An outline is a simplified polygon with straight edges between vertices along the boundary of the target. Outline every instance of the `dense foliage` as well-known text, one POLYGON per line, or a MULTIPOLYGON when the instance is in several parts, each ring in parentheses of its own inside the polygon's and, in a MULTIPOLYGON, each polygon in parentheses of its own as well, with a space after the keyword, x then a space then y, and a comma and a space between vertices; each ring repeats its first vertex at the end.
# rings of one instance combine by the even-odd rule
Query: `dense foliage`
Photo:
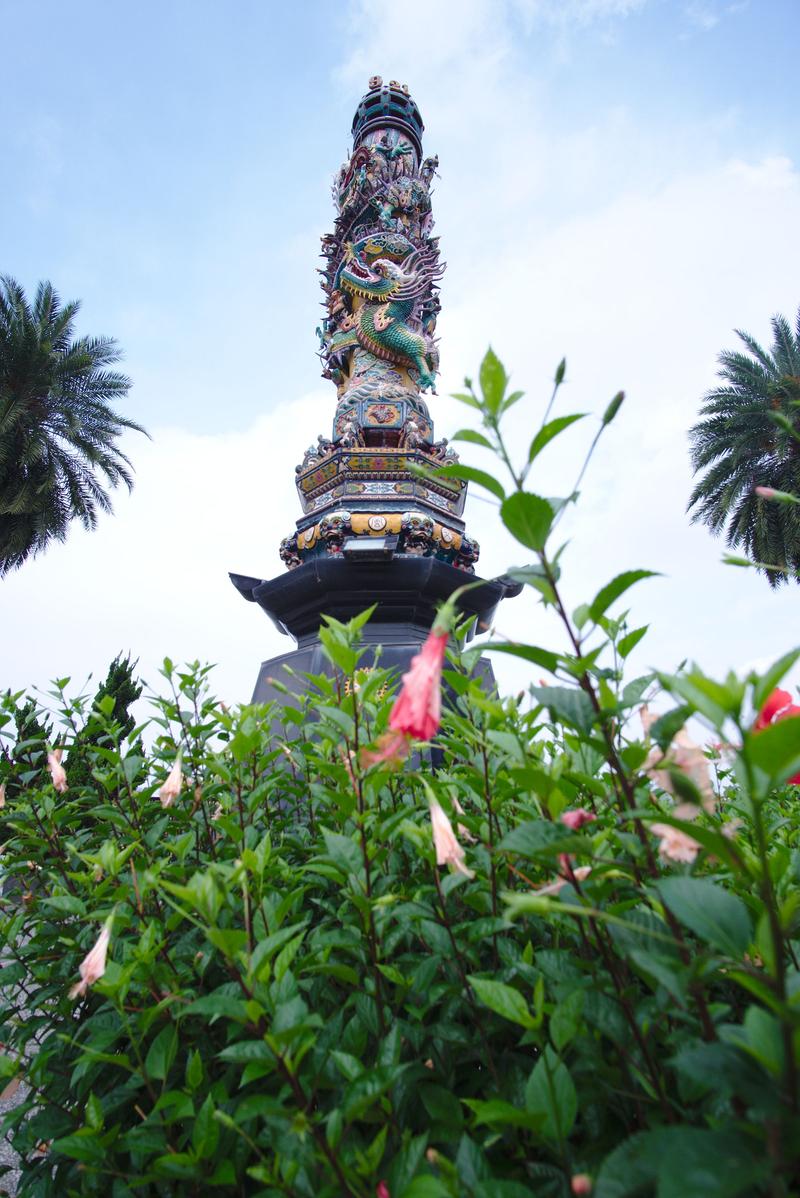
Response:
MULTIPOLYGON (((513 572, 563 621, 564 647, 496 643, 551 678, 515 700, 493 697, 471 675, 475 651, 450 640, 436 770, 421 746, 403 763, 400 745, 419 720, 437 720, 437 631, 395 704, 386 670, 360 667, 359 621, 322 630, 331 668, 308 682, 290 679, 283 704, 229 710, 210 695, 207 668, 163 669, 171 694, 155 700, 151 726, 122 732, 109 694, 94 705, 69 697, 66 679, 54 690, 56 729, 20 718, 22 696, 7 696, 3 708, 9 749, 0 771, 13 780, 2 813, 6 891, 1 910, 0 1071, 25 1097, 5 1120, 24 1162, 19 1195, 206 1195, 522 1198, 590 1193, 602 1198, 791 1194, 800 1186, 798 1086, 800 860, 793 783, 800 769, 800 711, 777 685, 800 655, 793 652, 761 676, 712 680, 693 667, 677 675, 625 678, 625 661, 646 629, 628 627, 619 600, 647 571, 621 574, 569 615, 550 538, 563 503, 524 489, 535 458, 573 418, 546 415, 523 464, 515 464, 501 435, 503 413, 518 398, 492 354, 482 364, 480 390, 463 393, 483 427, 462 435, 494 446, 511 471, 511 485, 456 465, 496 496, 504 523, 530 554, 530 564, 513 572), (83 742, 91 776, 74 786, 55 749, 75 742, 89 718, 97 734, 83 742), (704 754, 683 727, 693 716, 718 746, 704 754), (661 718, 636 711, 658 695, 661 718)), ((598 436, 620 408, 619 395, 603 415, 598 436)))
POLYGON ((701 474, 688 503, 694 521, 705 523, 715 535, 723 531, 729 547, 742 549, 765 573, 771 587, 800 576, 800 507, 790 502, 775 503, 756 493, 756 488, 767 488, 788 495, 800 493, 800 309, 794 331, 782 315, 772 318, 773 345, 766 351, 750 334, 736 330, 747 352, 725 350, 719 357, 721 383, 704 396, 700 420, 690 431, 692 465, 696 474, 701 474))
POLYGON ((50 282, 40 283, 31 304, 20 285, 10 277, 0 278, 0 575, 20 566, 31 556, 43 551, 52 540, 64 540, 73 518, 87 528, 95 528, 98 512, 112 509, 107 490, 122 482, 130 489, 133 483, 129 460, 119 447, 118 439, 125 430, 144 431, 138 424, 116 413, 110 405, 127 394, 131 382, 121 373, 107 369, 121 358, 116 341, 107 337, 74 339, 74 321, 80 306, 75 300, 62 305, 50 282))

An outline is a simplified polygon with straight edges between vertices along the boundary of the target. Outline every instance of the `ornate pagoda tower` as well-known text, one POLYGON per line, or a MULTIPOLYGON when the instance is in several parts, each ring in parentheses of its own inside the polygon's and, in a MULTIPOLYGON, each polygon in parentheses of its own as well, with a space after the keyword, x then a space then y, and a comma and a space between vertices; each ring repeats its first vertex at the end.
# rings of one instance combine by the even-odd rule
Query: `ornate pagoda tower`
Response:
MULTIPOLYGON (((425 393, 434 393, 439 358, 435 330, 439 307, 438 282, 443 272, 437 239, 432 233, 431 189, 439 158, 422 156, 423 119, 406 86, 374 76, 354 115, 352 153, 334 180, 335 228, 322 238, 324 317, 317 331, 324 376, 335 384, 337 400, 330 438, 320 434, 294 471, 302 512, 295 531, 281 541, 279 552, 288 573, 268 581, 230 574, 242 596, 260 605, 280 630, 294 637, 298 648, 262 664, 253 699, 264 702, 273 696, 272 678, 281 678, 284 663, 297 672, 319 672, 326 668, 317 635, 324 613, 345 621, 374 603, 378 607, 364 631, 364 643, 382 646, 381 664, 405 668, 431 628, 437 605, 473 574, 480 547, 467 535, 462 517, 467 484, 440 471, 458 458, 445 439, 436 441, 425 393)), ((519 592, 519 585, 494 580, 466 593, 460 606, 486 627, 503 595, 519 592)))

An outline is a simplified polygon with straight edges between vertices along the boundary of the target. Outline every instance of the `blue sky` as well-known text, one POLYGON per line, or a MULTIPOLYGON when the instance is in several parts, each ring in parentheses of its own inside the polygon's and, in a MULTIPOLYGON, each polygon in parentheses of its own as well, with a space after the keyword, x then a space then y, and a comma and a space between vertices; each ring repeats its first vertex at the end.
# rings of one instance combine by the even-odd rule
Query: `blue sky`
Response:
MULTIPOLYGON (((118 337, 136 384, 129 403, 145 424, 178 422, 206 431, 232 430, 317 383, 315 240, 331 223, 328 181, 344 154, 352 111, 367 79, 341 78, 354 46, 359 10, 325 3, 79 3, 74 6, 26 1, 1 5, 6 43, 14 49, 4 66, 3 176, 0 227, 6 231, 2 268, 30 287, 41 277, 51 277, 63 295, 83 298, 85 327, 118 337), (173 382, 168 397, 156 380, 173 382)), ((517 117, 558 142, 599 122, 610 128, 612 162, 591 161, 575 180, 573 165, 550 178, 535 202, 542 225, 608 203, 624 186, 656 187, 701 159, 710 166, 732 154, 797 154, 795 46, 800 35, 800 8, 794 0, 728 4, 652 0, 642 4, 495 4, 506 25, 508 75, 525 81, 517 117)), ((428 125, 427 145, 440 150, 435 109, 414 79, 414 57, 424 69, 426 32, 409 19, 402 59, 428 125)), ((464 250, 441 214, 438 222, 447 258, 456 259, 464 250)), ((449 102, 458 107, 471 85, 455 77, 449 102)), ((364 21, 363 42, 381 21, 379 3, 364 21)), ((482 217, 491 237, 501 234, 488 203, 482 217)), ((483 171, 481 146, 473 146, 473 171, 483 171)), ((515 211, 513 196, 504 196, 505 217, 515 211)), ((392 63, 380 61, 374 68, 392 75, 392 63)), ((485 340, 499 335, 487 319, 485 340)), ((443 152, 443 178, 453 169, 443 152)))
MULTIPOLYGON (((598 411, 620 386, 629 391, 626 407, 591 475, 574 529, 574 604, 617 569, 647 564, 668 575, 648 593, 658 628, 641 658, 668 667, 688 653, 715 669, 762 661, 792 644, 795 594, 771 595, 762 581, 718 565, 722 547, 683 515, 690 486, 685 434, 737 325, 768 341, 771 313, 794 314, 800 301, 798 90, 796 67, 800 7, 795 0, 427 0, 324 3, 49 3, 0 1, 4 42, 4 119, 0 137, 0 268, 30 288, 47 276, 65 298, 81 297, 80 330, 117 336, 134 385, 124 411, 150 428, 154 441, 129 441, 139 484, 92 537, 79 532, 3 584, 0 613, 21 631, 7 664, 11 685, 100 671, 119 648, 130 648, 150 678, 164 653, 220 661, 220 687, 229 698, 247 697, 258 660, 288 647, 229 587, 226 569, 268 577, 280 570, 275 548, 298 514, 292 471, 305 446, 329 426, 335 393, 319 376, 316 348, 318 239, 331 225, 330 181, 346 154, 352 113, 372 72, 408 82, 426 122, 425 148, 442 160, 433 206, 448 270, 442 285, 442 383, 433 410, 439 435, 451 433, 462 417, 447 396, 491 341, 532 399, 517 415, 520 439, 535 419, 557 360, 568 356, 567 409, 598 411)), ((475 500, 470 519, 484 545, 484 570, 495 573, 519 555, 497 532, 493 511, 475 500)), ((541 490, 562 491, 582 447, 578 436, 549 459, 541 490)), ((539 614, 519 601, 503 615, 503 631, 538 632, 539 614)))

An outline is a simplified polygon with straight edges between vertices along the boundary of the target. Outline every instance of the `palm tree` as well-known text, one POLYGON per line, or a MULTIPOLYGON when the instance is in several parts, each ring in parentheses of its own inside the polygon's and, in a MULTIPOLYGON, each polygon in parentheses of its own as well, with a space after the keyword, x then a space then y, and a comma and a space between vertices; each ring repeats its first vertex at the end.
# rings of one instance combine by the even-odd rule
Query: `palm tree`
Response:
POLYGON ((112 511, 107 489, 123 482, 130 490, 133 484, 130 461, 115 442, 124 430, 146 431, 141 426, 115 413, 109 404, 126 395, 132 383, 123 375, 107 368, 121 357, 116 341, 108 337, 74 339, 74 320, 80 305, 75 301, 62 305, 50 282, 40 282, 32 305, 15 279, 0 277, 0 577, 46 548, 52 540, 64 540, 71 520, 78 519, 85 528, 95 528, 99 511, 112 511))
POLYGON ((800 570, 800 505, 767 501, 754 493, 757 486, 795 494, 800 493, 800 310, 794 332, 781 314, 772 317, 773 345, 767 352, 748 333, 736 330, 747 351, 723 351, 719 356, 719 377, 725 382, 704 395, 701 420, 690 430, 691 456, 695 474, 705 471, 695 487, 688 503, 693 522, 704 522, 716 536, 724 530, 728 546, 742 548, 754 562, 767 564, 764 573, 773 588, 800 570))

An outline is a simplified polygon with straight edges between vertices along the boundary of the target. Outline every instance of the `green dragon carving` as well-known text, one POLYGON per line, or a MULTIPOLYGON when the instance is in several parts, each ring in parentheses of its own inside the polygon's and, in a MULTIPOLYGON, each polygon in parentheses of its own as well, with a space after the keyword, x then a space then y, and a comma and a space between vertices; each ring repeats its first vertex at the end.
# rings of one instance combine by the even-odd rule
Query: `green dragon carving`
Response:
POLYGON ((380 359, 418 370, 420 390, 435 390, 435 376, 438 366, 438 355, 433 340, 423 332, 414 330, 409 323, 421 299, 430 292, 431 285, 444 269, 436 264, 436 250, 419 251, 400 233, 377 233, 350 244, 334 279, 332 295, 339 298, 336 308, 337 329, 329 338, 328 349, 334 355, 358 345, 380 359), (346 311, 345 296, 351 297, 352 311, 346 311), (354 298, 362 300, 360 304, 352 304, 354 298))

